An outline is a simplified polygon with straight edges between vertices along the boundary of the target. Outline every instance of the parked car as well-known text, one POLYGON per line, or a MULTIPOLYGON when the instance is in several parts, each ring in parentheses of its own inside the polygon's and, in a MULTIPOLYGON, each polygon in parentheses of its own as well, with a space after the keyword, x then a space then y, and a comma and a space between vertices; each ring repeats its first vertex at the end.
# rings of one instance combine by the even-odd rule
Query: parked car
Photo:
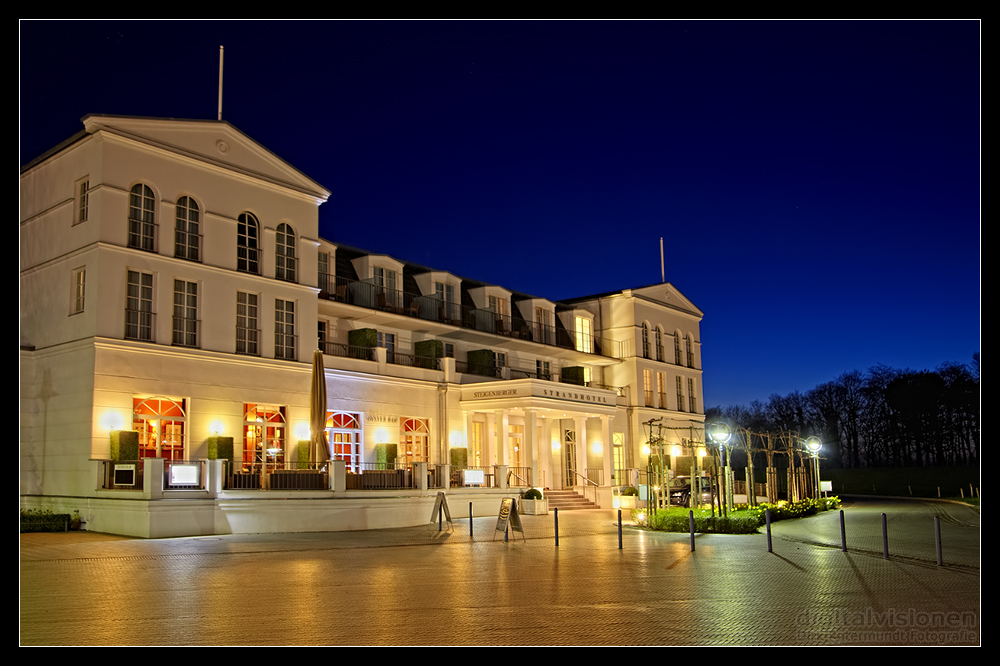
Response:
MULTIPOLYGON (((671 505, 690 507, 691 487, 691 477, 687 476, 678 476, 671 481, 670 492, 670 501, 671 505)), ((712 500, 712 490, 715 486, 709 476, 701 476, 699 485, 701 490, 701 504, 709 504, 712 500)))

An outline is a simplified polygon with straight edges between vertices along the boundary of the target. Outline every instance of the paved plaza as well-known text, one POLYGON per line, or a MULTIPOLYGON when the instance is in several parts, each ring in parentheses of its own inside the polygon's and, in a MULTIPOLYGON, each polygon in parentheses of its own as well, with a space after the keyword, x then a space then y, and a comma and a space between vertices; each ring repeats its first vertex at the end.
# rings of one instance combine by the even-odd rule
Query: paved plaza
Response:
POLYGON ((621 550, 615 512, 600 510, 564 512, 559 516, 559 543, 555 544, 554 516, 524 516, 525 539, 515 532, 506 543, 494 530, 496 518, 476 518, 470 538, 468 518, 455 520, 452 532, 429 527, 344 533, 235 535, 145 540, 86 533, 20 535, 20 643, 26 645, 980 645, 980 532, 978 511, 956 504, 925 501, 845 501, 848 552, 841 551, 839 511, 773 524, 772 553, 768 553, 766 535, 698 535, 693 553, 688 535, 623 529, 621 550), (933 516, 940 517, 944 566, 936 566, 933 516), (887 514, 890 559, 883 559, 880 513, 887 514))

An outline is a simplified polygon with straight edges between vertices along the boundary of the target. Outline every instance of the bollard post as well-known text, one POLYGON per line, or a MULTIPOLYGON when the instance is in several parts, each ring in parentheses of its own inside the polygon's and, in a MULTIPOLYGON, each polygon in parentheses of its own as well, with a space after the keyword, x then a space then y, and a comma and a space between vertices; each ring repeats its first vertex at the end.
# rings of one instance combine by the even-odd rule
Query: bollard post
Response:
POLYGON ((934 516, 936 553, 937 557, 937 566, 943 566, 943 559, 941 535, 940 516, 934 516))
POLYGON ((769 553, 772 552, 771 521, 770 513, 770 509, 766 507, 765 512, 766 525, 767 543, 767 549, 769 553))
POLYGON ((554 507, 553 511, 554 511, 555 538, 555 545, 558 546, 559 544, 559 539, 558 516, 558 507, 554 507))
POLYGON ((842 551, 847 552, 845 521, 844 511, 840 509, 840 525, 842 545, 842 551))
POLYGON ((694 519, 693 514, 693 510, 689 510, 689 520, 690 542, 691 552, 695 551, 694 519))
POLYGON ((620 507, 618 510, 618 540, 619 550, 623 549, 622 538, 622 513, 620 507))
POLYGON ((886 514, 882 512, 881 517, 882 526, 883 544, 883 555, 884 559, 889 559, 889 555, 887 533, 887 521, 886 514))
POLYGON ((473 536, 473 503, 469 501, 469 506, 470 528, 470 540, 473 536))

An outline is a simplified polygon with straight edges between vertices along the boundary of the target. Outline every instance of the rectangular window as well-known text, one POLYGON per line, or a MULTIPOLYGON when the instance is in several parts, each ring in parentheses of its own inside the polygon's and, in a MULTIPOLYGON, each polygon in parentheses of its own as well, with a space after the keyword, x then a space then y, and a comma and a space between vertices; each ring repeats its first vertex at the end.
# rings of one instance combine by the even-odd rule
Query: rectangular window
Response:
POLYGON ((238 291, 237 298, 237 322, 236 353, 255 356, 259 356, 259 347, 260 331, 258 327, 258 295, 238 291))
POLYGON ((386 355, 387 363, 395 363, 395 358, 394 354, 395 346, 395 334, 390 333, 376 332, 376 346, 382 348, 386 348, 386 355))
POLYGON ((550 367, 550 362, 546 361, 536 360, 536 374, 537 378, 542 379, 548 380, 551 376, 550 367))
POLYGON ((435 297, 440 303, 439 320, 449 322, 455 321, 459 319, 458 311, 455 300, 455 286, 447 283, 435 282, 435 297))
POLYGON ((294 302, 276 299, 275 304, 275 358, 295 360, 295 321, 294 302))
POLYGON ((173 344, 178 346, 197 347, 198 332, 197 305, 197 283, 174 279, 174 288, 173 331, 173 344))
POLYGON ((667 402, 665 392, 665 377, 663 372, 657 372, 656 376, 658 400, 658 407, 662 409, 667 409, 667 402))
POLYGON ((593 349, 592 334, 592 323, 590 319, 585 317, 576 317, 576 349, 583 352, 592 353, 593 349))
POLYGON ((84 266, 73 271, 72 278, 71 314, 83 312, 85 307, 85 292, 86 270, 84 266))
POLYGON ((74 224, 85 222, 88 220, 89 212, 89 179, 85 178, 77 182, 76 187, 76 200, 74 224))
POLYGON ((125 338, 132 340, 153 341, 153 278, 152 274, 128 270, 125 338))
POLYGON ((499 378, 500 372, 501 368, 506 367, 506 353, 502 352, 493 352, 494 360, 494 367, 499 378))
POLYGON ((329 273, 329 254, 325 252, 319 252, 318 257, 318 271, 319 287, 321 291, 331 294, 335 292, 335 286, 333 283, 332 277, 329 273))
POLYGON ((386 269, 379 267, 374 267, 373 271, 375 284, 381 290, 395 291, 396 287, 396 273, 394 270, 386 269))
POLYGON ((692 414, 697 412, 696 397, 694 387, 694 379, 689 377, 688 382, 689 410, 692 414))
POLYGON ((554 330, 551 323, 551 313, 547 310, 540 307, 535 307, 535 330, 534 341, 546 344, 554 344, 554 330))
POLYGON ((677 411, 684 411, 684 406, 683 383, 681 376, 677 376, 676 379, 677 405, 677 411))
POLYGON ((454 358, 455 349, 453 343, 449 343, 445 342, 447 343, 443 343, 443 353, 444 357, 449 358, 454 358))
POLYGON ((644 405, 647 407, 654 407, 653 397, 652 376, 652 371, 649 369, 644 369, 643 372, 644 398, 644 405))

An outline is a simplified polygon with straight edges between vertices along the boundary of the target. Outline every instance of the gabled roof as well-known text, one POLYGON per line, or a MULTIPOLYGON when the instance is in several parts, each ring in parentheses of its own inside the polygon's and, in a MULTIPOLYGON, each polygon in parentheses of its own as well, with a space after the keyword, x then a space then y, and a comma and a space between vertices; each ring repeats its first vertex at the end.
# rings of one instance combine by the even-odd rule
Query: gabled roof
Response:
POLYGON ((74 142, 98 132, 104 132, 163 150, 213 164, 282 186, 316 198, 318 203, 325 202, 331 193, 316 182, 226 121, 173 119, 89 114, 83 118, 85 132, 75 136, 26 165, 23 171, 40 162, 74 142))
POLYGON ((630 289, 619 290, 588 296, 561 300, 559 303, 572 304, 620 295, 638 298, 698 316, 703 317, 704 313, 698 308, 674 286, 668 282, 663 282, 630 289))

